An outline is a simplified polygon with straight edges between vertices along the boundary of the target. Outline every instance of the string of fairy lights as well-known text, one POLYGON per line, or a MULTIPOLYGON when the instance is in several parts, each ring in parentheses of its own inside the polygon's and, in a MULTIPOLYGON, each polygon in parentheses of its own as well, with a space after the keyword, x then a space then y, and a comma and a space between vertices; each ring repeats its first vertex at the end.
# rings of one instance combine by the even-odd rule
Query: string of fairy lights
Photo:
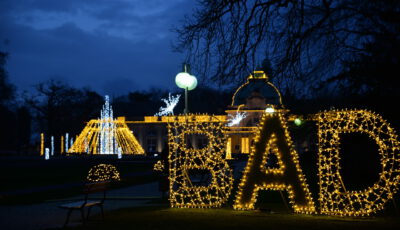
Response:
POLYGON ((353 216, 360 216, 369 215, 383 209, 386 202, 392 198, 399 188, 400 174, 400 144, 394 130, 390 126, 382 117, 375 113, 363 110, 335 110, 331 111, 327 111, 318 114, 319 160, 318 160, 320 196, 321 213, 330 215, 353 216), (341 177, 340 170, 340 147, 339 149, 340 139, 339 134, 344 133, 366 133, 371 139, 375 140, 379 148, 379 154, 381 158, 382 171, 379 176, 379 180, 373 185, 363 190, 357 191, 347 191, 341 177))
MULTIPOLYGON (((399 188, 400 176, 400 145, 397 135, 389 123, 376 113, 363 110, 332 110, 321 112, 310 117, 317 122, 319 144, 318 148, 319 212, 323 214, 346 216, 367 216, 383 209, 388 200, 392 199, 399 188), (377 182, 368 188, 357 191, 348 191, 343 183, 340 171, 340 136, 344 133, 365 133, 378 144, 382 169, 377 182)), ((188 208, 204 208, 219 207, 226 203, 231 193, 233 182, 232 170, 225 159, 232 159, 230 150, 231 146, 227 130, 237 125, 248 115, 238 109, 237 113, 229 117, 223 116, 199 115, 189 114, 182 116, 165 116, 160 120, 167 121, 168 130, 170 198, 171 207, 188 208), (209 183, 200 185, 193 183, 189 173, 194 170, 208 172, 211 178, 209 183), (204 136, 208 143, 198 148, 190 140, 191 135, 204 136)), ((299 157, 293 146, 284 112, 271 108, 266 109, 255 133, 254 142, 251 146, 248 161, 239 185, 233 207, 238 210, 250 210, 255 208, 258 192, 262 190, 273 190, 286 191, 293 209, 297 213, 316 213, 317 209, 299 163, 299 157), (265 166, 271 153, 276 155, 279 168, 265 166)), ((61 152, 101 154, 115 152, 118 148, 118 153, 144 154, 144 150, 128 127, 124 119, 109 119, 105 129, 102 118, 89 121, 74 143, 72 137, 69 144, 68 133, 61 137, 61 152), (113 145, 110 151, 103 151, 99 144, 102 140, 102 132, 112 130, 112 140, 102 142, 113 145)), ((90 169, 87 178, 89 182, 110 181, 120 181, 119 171, 111 164, 99 164, 90 169)), ((173 115, 173 109, 180 98, 170 96, 165 101, 168 107, 159 111, 169 110, 167 114, 173 115), (174 104, 167 104, 172 100, 174 104)), ((44 134, 40 133, 40 154, 48 159, 50 155, 49 149, 44 147, 44 134)), ((159 160, 154 166, 154 171, 163 171, 164 164, 159 160)), ((295 125, 299 126, 304 122, 299 118, 291 117, 295 125)), ((51 137, 51 156, 54 150, 54 137, 51 137)), ((242 143, 250 144, 247 136, 242 143)))
POLYGON ((223 122, 215 122, 214 116, 209 116, 209 120, 200 122, 191 120, 189 114, 183 122, 177 119, 172 123, 168 125, 168 143, 170 151, 169 158, 170 201, 172 207, 208 208, 213 207, 219 207, 226 202, 231 192, 233 180, 232 171, 225 160, 226 138, 223 131, 225 127, 223 122), (211 180, 208 186, 202 186, 194 185, 189 176, 189 170, 203 170, 208 171, 211 175, 211 180), (207 145, 200 149, 196 149, 188 146, 188 135, 203 135, 207 137, 208 141, 207 145))
MULTIPOLYGON (((101 129, 102 121, 99 119, 95 119, 90 121, 89 121, 85 127, 79 135, 74 143, 71 147, 68 152, 71 153, 79 153, 81 154, 86 153, 97 154, 101 154, 100 143, 101 129)), ((143 155, 145 151, 144 150, 128 127, 124 119, 118 119, 110 121, 115 126, 114 133, 116 145, 121 148, 122 153, 129 154, 134 154, 143 155)))
MULTIPOLYGON (((318 113, 312 119, 316 119, 318 126, 319 148, 318 159, 320 192, 319 193, 320 213, 329 215, 358 216, 369 215, 383 209, 386 202, 397 192, 400 179, 400 146, 397 135, 387 122, 378 115, 374 113, 362 110, 345 110, 318 113), (379 146, 379 152, 381 159, 382 170, 379 181, 372 186, 361 191, 347 191, 340 176, 339 133, 360 132, 368 134, 379 146)), ((222 156, 226 138, 223 130, 227 127, 217 122, 197 121, 188 119, 177 119, 168 126, 170 153, 169 157, 170 171, 170 201, 172 207, 193 207, 200 208, 221 206, 230 194, 232 182, 231 172, 222 156), (213 177, 213 182, 207 187, 193 186, 187 173, 190 169, 205 169, 210 171, 213 177), (207 136, 209 143, 206 148, 198 149, 187 148, 185 136, 189 134, 202 134, 207 136), (223 195, 219 197, 215 193, 218 189, 224 191, 223 195), (214 182, 215 177, 219 177, 220 184, 214 182), (221 174, 218 170, 226 172, 221 174)), ((234 209, 243 210, 254 209, 258 191, 267 189, 274 190, 286 190, 294 211, 298 213, 317 213, 316 207, 299 164, 298 153, 294 150, 285 117, 280 112, 274 113, 265 113, 260 123, 255 139, 255 144, 251 148, 249 159, 239 186, 234 205, 234 209), (267 158, 271 152, 277 156, 278 168, 272 168, 266 167, 267 158)), ((303 122, 298 119, 292 119, 297 126, 303 122)))
POLYGON ((162 172, 163 172, 164 168, 164 165, 162 161, 160 160, 159 160, 154 164, 153 169, 153 171, 162 172))
POLYGON ((255 138, 255 144, 251 147, 251 152, 240 183, 234 206, 238 210, 250 210, 254 208, 259 190, 286 190, 291 204, 296 213, 315 213, 315 206, 304 175, 300 167, 297 152, 294 150, 287 126, 281 113, 265 113, 259 125, 259 130, 255 138), (267 157, 269 153, 274 153, 278 159, 279 169, 266 167, 267 157))
POLYGON ((262 161, 260 165, 260 170, 265 170, 266 173, 280 174, 284 174, 283 173, 285 169, 285 164, 283 163, 281 155, 279 151, 277 151, 277 138, 275 134, 272 134, 268 143, 266 147, 265 153, 261 156, 263 157, 262 161), (271 167, 267 167, 267 161, 271 153, 275 155, 277 158, 277 163, 278 168, 271 167))

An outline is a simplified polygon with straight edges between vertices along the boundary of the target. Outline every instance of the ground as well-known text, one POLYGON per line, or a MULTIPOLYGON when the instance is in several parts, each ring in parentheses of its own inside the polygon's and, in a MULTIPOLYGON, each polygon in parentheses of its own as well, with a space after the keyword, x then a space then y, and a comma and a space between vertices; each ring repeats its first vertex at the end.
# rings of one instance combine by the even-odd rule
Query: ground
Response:
POLYGON ((164 207, 138 207, 118 210, 107 214, 107 219, 103 222, 90 222, 84 225, 77 227, 77 229, 125 229, 129 228, 136 229, 169 229, 173 230, 182 229, 197 229, 201 230, 214 229, 312 229, 400 229, 400 220, 393 218, 349 218, 333 217, 318 215, 303 215, 283 213, 274 213, 259 211, 236 211, 230 208, 214 209, 179 209, 164 207))
MULTIPOLYGON (((108 199, 105 203, 105 221, 102 220, 98 210, 93 210, 93 214, 87 222, 82 225, 78 211, 73 213, 71 221, 67 228, 76 229, 171 229, 177 230, 185 229, 294 229, 400 229, 400 222, 398 216, 371 217, 365 218, 334 217, 319 215, 302 215, 289 213, 282 203, 271 203, 265 204, 269 209, 249 211, 235 211, 229 205, 225 207, 216 209, 187 209, 169 208, 167 199, 161 199, 161 195, 158 191, 158 182, 110 190, 108 195, 108 199)), ((78 196, 60 200, 54 200, 32 205, 0 205, 0 222, 3 229, 61 229, 66 217, 66 211, 58 208, 59 204, 82 198, 78 196)))
MULTIPOLYGON (((114 186, 107 194, 107 199, 105 203, 105 212, 106 220, 102 220, 98 210, 93 210, 89 221, 82 225, 79 212, 73 213, 68 228, 77 229, 172 229, 176 230, 183 229, 294 229, 400 229, 400 215, 393 210, 393 204, 388 203, 387 211, 381 212, 376 217, 360 218, 347 218, 318 215, 306 215, 292 214, 285 205, 279 192, 260 192, 256 206, 262 210, 246 211, 237 211, 232 209, 232 198, 223 208, 209 209, 186 209, 170 208, 167 198, 162 199, 156 176, 151 169, 155 161, 150 159, 139 159, 127 158, 120 160, 113 158, 82 158, 54 159, 48 162, 42 159, 30 158, 23 160, 19 158, 1 158, 0 163, 0 179, 3 185, 0 189, 0 229, 61 229, 66 217, 66 211, 57 207, 65 203, 82 199, 81 183, 85 178, 90 167, 99 163, 112 163, 120 170, 123 181, 114 186)), ((242 169, 243 166, 235 165, 236 168, 242 169)))
POLYGON ((31 204, 54 199, 60 199, 73 196, 78 195, 82 192, 82 186, 90 168, 100 163, 109 164, 116 166, 121 175, 122 181, 113 185, 117 187, 124 187, 151 182, 157 180, 157 176, 152 171, 154 159, 126 157, 119 161, 116 156, 109 157, 105 156, 101 157, 88 156, 84 157, 54 157, 47 161, 43 160, 43 157, 20 157, 0 157, 0 204, 31 204))

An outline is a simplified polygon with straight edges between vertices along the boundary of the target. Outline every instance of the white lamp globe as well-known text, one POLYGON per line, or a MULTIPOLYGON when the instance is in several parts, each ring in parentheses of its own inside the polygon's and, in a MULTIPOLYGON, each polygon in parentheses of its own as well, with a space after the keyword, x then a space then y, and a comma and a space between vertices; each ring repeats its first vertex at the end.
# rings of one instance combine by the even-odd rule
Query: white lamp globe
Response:
POLYGON ((181 72, 177 74, 175 80, 176 85, 180 88, 185 88, 183 89, 187 88, 187 86, 191 81, 190 77, 192 76, 189 73, 185 72, 181 72))
POLYGON ((294 121, 295 125, 300 126, 302 124, 302 120, 300 118, 296 118, 294 121))
POLYGON ((187 86, 188 90, 192 90, 196 88, 197 86, 197 82, 198 84, 196 77, 193 75, 190 76, 190 81, 187 86))

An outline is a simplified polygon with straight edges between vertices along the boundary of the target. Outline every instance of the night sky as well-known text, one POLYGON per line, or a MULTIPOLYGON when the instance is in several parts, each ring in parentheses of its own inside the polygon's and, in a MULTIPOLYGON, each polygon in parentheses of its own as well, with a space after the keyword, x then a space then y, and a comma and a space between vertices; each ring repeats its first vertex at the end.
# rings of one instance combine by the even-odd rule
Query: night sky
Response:
POLYGON ((139 90, 146 90, 153 87, 167 89, 175 89, 174 77, 181 69, 181 65, 184 60, 184 54, 172 52, 172 44, 176 39, 176 35, 171 30, 174 26, 178 26, 183 19, 185 14, 189 15, 196 4, 194 0, 53 0, 0 0, 0 50, 9 53, 7 68, 9 75, 9 80, 20 90, 32 90, 32 86, 49 79, 61 80, 74 87, 88 87, 102 94, 120 95, 130 91, 139 90))

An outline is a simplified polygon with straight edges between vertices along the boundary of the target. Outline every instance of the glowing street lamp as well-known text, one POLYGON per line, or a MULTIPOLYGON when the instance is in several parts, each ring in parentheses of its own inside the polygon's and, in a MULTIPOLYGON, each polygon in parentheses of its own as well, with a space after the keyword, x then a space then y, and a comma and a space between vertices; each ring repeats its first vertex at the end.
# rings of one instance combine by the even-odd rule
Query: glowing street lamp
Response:
POLYGON ((297 118, 294 120, 294 124, 297 126, 299 126, 303 123, 301 119, 299 118, 297 118))
POLYGON ((190 67, 188 64, 184 63, 182 72, 178 73, 175 78, 175 82, 178 87, 181 88, 185 89, 185 106, 184 113, 187 114, 188 112, 188 91, 191 90, 195 89, 197 85, 197 80, 195 76, 191 75, 190 74, 190 67))

